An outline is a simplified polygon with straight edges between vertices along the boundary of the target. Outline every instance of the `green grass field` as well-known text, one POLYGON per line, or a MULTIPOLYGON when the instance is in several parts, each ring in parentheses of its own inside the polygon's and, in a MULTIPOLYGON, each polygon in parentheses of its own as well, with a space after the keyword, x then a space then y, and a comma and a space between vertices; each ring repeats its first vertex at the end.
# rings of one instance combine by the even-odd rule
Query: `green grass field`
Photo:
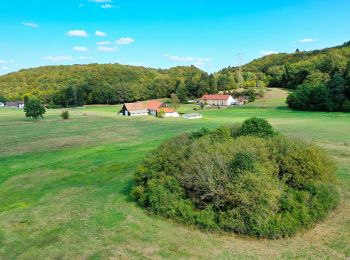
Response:
MULTIPOLYGON (((300 258, 343 259, 350 256, 350 113, 296 112, 286 108, 282 97, 278 95, 241 108, 202 111, 203 120, 159 119, 150 116, 135 118, 116 116, 119 106, 91 106, 81 109, 70 109, 71 119, 64 121, 59 116, 62 110, 49 110, 43 119, 35 121, 24 117, 23 111, 0 108, 0 259, 48 259, 169 258, 173 259, 200 258, 230 259, 235 258, 300 258), (163 141, 179 133, 196 130, 201 127, 215 127, 240 121, 253 116, 259 116, 268 119, 280 133, 312 140, 329 151, 340 167, 337 173, 342 196, 341 204, 326 220, 293 238, 278 240, 261 240, 224 233, 208 233, 149 214, 132 200, 129 194, 134 170, 148 152, 155 148, 163 141)), ((180 107, 181 112, 192 111, 192 105, 180 107)))

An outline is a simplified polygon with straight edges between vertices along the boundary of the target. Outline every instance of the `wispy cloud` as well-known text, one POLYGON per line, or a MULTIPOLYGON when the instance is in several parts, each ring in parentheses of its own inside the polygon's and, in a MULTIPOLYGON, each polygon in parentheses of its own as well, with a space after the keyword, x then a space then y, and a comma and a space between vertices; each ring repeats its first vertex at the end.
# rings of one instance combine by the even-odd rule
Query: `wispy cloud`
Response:
POLYGON ((0 59, 0 64, 12 64, 16 62, 13 60, 4 60, 0 59))
POLYGON ((210 62, 214 59, 210 58, 193 57, 187 56, 189 57, 184 57, 173 55, 168 54, 164 54, 165 57, 172 61, 176 62, 187 63, 191 63, 191 64, 196 66, 197 67, 202 67, 200 68, 206 67, 210 67, 211 65, 211 63, 210 62))
POLYGON ((123 37, 121 38, 120 38, 116 40, 116 44, 123 45, 131 44, 132 43, 136 41, 132 38, 128 37, 123 37))
POLYGON ((79 6, 77 7, 81 8, 85 7, 85 4, 81 3, 77 5, 79 6))
POLYGON ((116 8, 118 7, 111 4, 104 4, 100 6, 102 7, 100 8, 107 9, 116 8))
POLYGON ((99 42, 95 43, 98 45, 109 45, 112 43, 109 41, 101 41, 99 42))
POLYGON ((43 58, 46 60, 51 61, 56 61, 54 62, 61 61, 70 61, 74 59, 70 56, 47 56, 43 58))
POLYGON ((306 38, 299 40, 299 43, 308 43, 317 42, 318 40, 319 39, 309 38, 306 38))
POLYGON ((193 62, 209 62, 213 60, 210 58, 191 57, 182 57, 174 55, 166 54, 163 55, 168 58, 170 60, 178 62, 184 62, 188 63, 193 62))
POLYGON ((118 50, 118 48, 116 47, 111 47, 101 46, 97 48, 98 51, 103 52, 114 52, 118 50))
POLYGON ((110 0, 89 0, 89 2, 100 3, 111 3, 114 1, 110 0))
POLYGON ((95 33, 96 36, 103 37, 107 36, 107 33, 97 30, 95 33))
POLYGON ((84 30, 71 30, 66 33, 66 34, 71 37, 87 37, 89 36, 87 32, 84 30))
POLYGON ((261 51, 261 54, 265 56, 271 55, 274 54, 278 54, 278 52, 277 51, 269 50, 267 51, 261 51))
POLYGON ((3 67, 0 67, 1 70, 8 70, 9 68, 5 66, 1 66, 3 67))
POLYGON ((75 51, 80 52, 84 52, 88 51, 88 48, 81 46, 77 46, 72 49, 75 51))
POLYGON ((22 24, 28 27, 37 28, 39 27, 39 24, 32 22, 22 22, 22 24))
POLYGON ((116 6, 112 4, 113 2, 113 0, 89 0, 89 2, 96 3, 96 4, 100 4, 101 8, 105 9, 118 8, 120 7, 118 6, 116 6))

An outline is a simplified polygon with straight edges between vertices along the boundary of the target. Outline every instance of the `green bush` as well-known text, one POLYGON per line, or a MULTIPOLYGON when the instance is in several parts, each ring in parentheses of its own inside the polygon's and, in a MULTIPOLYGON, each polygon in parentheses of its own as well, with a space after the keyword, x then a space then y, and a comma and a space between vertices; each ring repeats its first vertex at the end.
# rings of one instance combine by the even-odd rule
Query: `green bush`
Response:
POLYGON ((164 118, 165 117, 165 113, 163 109, 162 109, 158 112, 157 113, 157 117, 160 118, 164 118))
POLYGON ((69 111, 63 111, 61 114, 61 118, 65 120, 69 119, 69 111))
MULTIPOLYGON (((309 143, 281 136, 275 136, 269 127, 255 127, 255 124, 245 124, 254 126, 247 136, 232 136, 231 128, 221 127, 212 131, 206 129, 190 134, 183 134, 164 143, 146 158, 135 174, 135 184, 132 193, 137 202, 156 214, 205 229, 213 230, 218 229, 257 237, 278 238, 292 236, 302 229, 309 228, 315 223, 325 217, 330 210, 335 208, 339 200, 338 189, 333 185, 335 168, 333 161, 323 150, 309 143)), ((267 124, 255 119, 247 122, 259 122, 258 126, 267 124)), ((244 131, 248 132, 248 126, 244 131)))
POLYGON ((261 118, 255 117, 254 117, 244 121, 242 125, 237 134, 239 136, 256 136, 264 138, 266 137, 270 137, 274 136, 275 133, 272 127, 267 120, 261 118))

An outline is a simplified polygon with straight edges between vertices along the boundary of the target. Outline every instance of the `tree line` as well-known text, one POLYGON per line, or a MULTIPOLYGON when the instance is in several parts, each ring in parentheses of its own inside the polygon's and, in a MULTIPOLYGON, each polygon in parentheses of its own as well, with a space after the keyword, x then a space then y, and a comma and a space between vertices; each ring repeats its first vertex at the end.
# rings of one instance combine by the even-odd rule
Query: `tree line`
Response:
MULTIPOLYGON (((218 73, 223 74, 227 74, 233 77, 238 73, 239 69, 243 71, 243 75, 256 75, 257 78, 251 77, 256 80, 262 80, 263 84, 269 87, 280 87, 296 90, 287 98, 287 103, 292 109, 322 111, 350 111, 350 41, 343 44, 344 45, 313 51, 300 51, 298 48, 295 53, 289 54, 273 54, 253 61, 241 68, 233 67, 226 68, 218 73)), ((246 81, 246 84, 253 84, 253 81, 246 81)))
POLYGON ((77 106, 87 104, 116 104, 151 99, 170 97, 171 94, 176 94, 181 102, 186 102, 191 99, 200 97, 204 94, 212 94, 221 91, 232 90, 240 87, 265 87, 265 79, 263 73, 248 73, 244 72, 242 76, 240 74, 220 73, 209 74, 193 66, 180 66, 168 69, 157 69, 115 64, 90 64, 88 65, 54 66, 46 66, 37 68, 21 70, 15 73, 11 73, 0 77, 0 95, 3 100, 23 100, 25 96, 38 98, 44 103, 53 106, 77 106))
POLYGON ((215 77, 193 66, 187 67, 176 67, 165 70, 131 66, 116 64, 91 64, 89 65, 57 66, 49 66, 23 70, 16 73, 11 73, 0 77, 0 95, 3 100, 23 100, 25 96, 38 98, 43 102, 47 104, 63 106, 74 106, 88 104, 113 104, 168 97, 173 93, 177 94, 182 102, 186 101, 190 98, 198 97, 206 93, 217 93, 217 82, 215 77))

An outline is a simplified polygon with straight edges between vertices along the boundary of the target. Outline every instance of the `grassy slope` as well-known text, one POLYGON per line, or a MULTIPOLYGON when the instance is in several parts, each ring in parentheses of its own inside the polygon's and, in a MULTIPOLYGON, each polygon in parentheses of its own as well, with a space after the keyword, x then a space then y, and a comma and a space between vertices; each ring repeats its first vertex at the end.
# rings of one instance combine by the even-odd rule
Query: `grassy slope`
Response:
MULTIPOLYGON (((350 114, 299 112, 289 110, 283 106, 283 96, 277 95, 265 101, 259 101, 245 108, 204 111, 202 120, 187 121, 182 119, 159 119, 151 117, 131 118, 116 116, 117 107, 91 107, 71 110, 72 119, 64 121, 59 118, 59 110, 49 111, 44 120, 34 121, 23 118, 23 111, 0 109, 0 259, 84 258, 91 259, 124 257, 141 258, 235 258, 343 258, 350 255, 350 114), (326 220, 311 230, 292 238, 275 241, 250 239, 230 234, 208 234, 149 214, 135 204, 129 196, 133 172, 144 156, 161 142, 183 131, 190 131, 204 126, 213 127, 242 120, 252 116, 266 117, 281 133, 311 139, 328 149, 339 163, 339 184, 343 197, 341 206, 326 220)), ((190 110, 190 106, 181 107, 181 111, 190 110)))

